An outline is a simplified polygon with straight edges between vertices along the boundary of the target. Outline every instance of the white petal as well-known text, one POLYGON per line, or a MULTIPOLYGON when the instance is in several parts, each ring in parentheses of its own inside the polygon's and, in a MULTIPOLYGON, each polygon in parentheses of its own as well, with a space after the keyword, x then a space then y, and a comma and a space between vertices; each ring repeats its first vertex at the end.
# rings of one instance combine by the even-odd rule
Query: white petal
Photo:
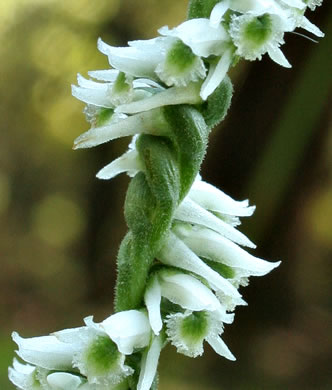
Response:
POLYGON ((221 24, 216 27, 211 27, 209 20, 210 19, 200 18, 188 20, 170 31, 166 25, 157 31, 162 35, 176 37, 182 40, 186 45, 190 47, 194 54, 198 56, 207 57, 211 55, 219 55, 222 53, 224 41, 225 42, 229 41, 229 36, 225 29, 221 24))
MULTIPOLYGON (((169 237, 165 242, 165 243, 157 257, 161 261, 166 264, 181 268, 199 275, 207 280, 214 290, 221 290, 228 296, 235 298, 240 298, 241 296, 234 286, 228 281, 208 266, 178 238, 172 233, 171 233, 169 237)), ((188 309, 195 311, 203 309, 196 309, 188 307, 188 309)), ((211 310, 210 308, 205 310, 211 310)))
POLYGON ((213 348, 215 352, 224 357, 230 360, 235 361, 236 359, 232 353, 230 351, 227 346, 220 337, 207 337, 206 340, 211 346, 213 348))
POLYGON ((189 104, 198 104, 202 102, 199 95, 199 83, 191 83, 184 87, 172 87, 160 92, 155 94, 151 97, 130 103, 121 105, 116 108, 115 112, 118 112, 132 114, 153 109, 159 107, 168 105, 189 104))
POLYGON ((267 51, 271 59, 280 65, 287 68, 291 68, 292 67, 290 63, 288 61, 279 47, 271 46, 270 46, 267 51))
POLYGON ((139 155, 136 150, 132 150, 127 152, 120 157, 109 164, 102 169, 96 174, 97 178, 106 180, 107 179, 111 179, 121 173, 126 172, 131 177, 135 175, 139 171, 143 170, 143 166, 140 162, 139 155))
POLYGON ((145 294, 144 299, 148 312, 150 324, 153 331, 157 336, 162 328, 162 321, 160 309, 161 297, 161 290, 159 282, 157 276, 154 275, 148 283, 145 294))
POLYGON ((64 372, 58 372, 50 374, 47 377, 47 381, 49 385, 50 385, 52 389, 63 390, 74 390, 78 388, 82 382, 82 380, 79 376, 64 372))
POLYGON ((243 217, 251 216, 255 210, 255 206, 248 207, 248 200, 242 201, 236 201, 226 194, 212 185, 206 182, 200 180, 196 180, 193 185, 188 195, 190 199, 194 201, 202 207, 208 210, 221 213, 227 215, 243 217))
POLYGON ((137 386, 137 390, 150 390, 152 384, 156 374, 160 352, 162 348, 162 340, 160 336, 154 338, 147 352, 144 353, 141 364, 141 369, 139 377, 138 385, 137 386))
POLYGON ((202 85, 200 95, 205 101, 215 90, 223 80, 227 73, 232 61, 232 52, 230 49, 225 51, 225 52, 220 59, 217 65, 211 65, 209 71, 208 76, 202 85))
POLYGON ((214 230, 229 239, 241 245, 252 247, 256 246, 243 234, 237 230, 232 226, 225 222, 220 219, 213 214, 206 210, 190 199, 191 198, 186 197, 179 206, 175 212, 174 217, 178 220, 195 224, 204 226, 214 230))
POLYGON ((71 369, 72 365, 73 355, 75 351, 75 347, 72 345, 60 342, 55 336, 46 336, 23 339, 17 332, 13 332, 12 337, 13 339, 19 347, 17 353, 21 358, 27 362, 41 367, 46 369, 55 370, 62 370, 71 369))
POLYGON ((160 135, 164 135, 164 130, 165 132, 168 125, 159 109, 151 111, 145 112, 134 115, 121 120, 115 123, 111 123, 105 126, 93 128, 76 138, 74 142, 74 149, 87 148, 102 144, 111 140, 127 136, 131 136, 142 133, 147 134, 160 135))
POLYGON ((299 27, 301 27, 306 30, 310 32, 318 37, 324 37, 325 34, 315 25, 309 21, 306 17, 303 16, 301 23, 299 27))
POLYGON ((225 0, 216 4, 213 9, 210 15, 210 22, 211 26, 216 27, 219 25, 222 20, 224 15, 228 9, 230 4, 230 2, 229 0, 225 0))
POLYGON ((151 330, 148 318, 146 314, 137 310, 130 310, 117 313, 109 317, 102 322, 101 326, 109 336, 117 345, 120 352, 127 355, 131 354, 135 348, 145 348, 149 343, 151 330))
POLYGON ((220 308, 220 303, 211 290, 193 276, 178 272, 179 273, 169 272, 160 272, 159 274, 162 296, 163 296, 172 302, 181 306, 185 309, 193 311, 199 311, 203 310, 214 311, 220 308))

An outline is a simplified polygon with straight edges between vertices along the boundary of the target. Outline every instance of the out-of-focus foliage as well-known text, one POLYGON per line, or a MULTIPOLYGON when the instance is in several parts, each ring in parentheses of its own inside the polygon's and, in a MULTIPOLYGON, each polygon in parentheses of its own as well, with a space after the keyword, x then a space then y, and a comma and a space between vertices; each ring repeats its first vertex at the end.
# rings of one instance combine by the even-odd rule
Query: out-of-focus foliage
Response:
MULTIPOLYGON (((10 332, 15 329, 25 336, 37 335, 66 327, 80 326, 83 316, 94 314, 99 321, 112 311, 116 252, 125 230, 122 209, 128 179, 120 177, 110 182, 97 181, 94 176, 98 169, 125 150, 126 142, 118 141, 95 149, 72 152, 71 141, 88 127, 81 112, 84 106, 71 97, 70 84, 75 82, 76 74, 107 67, 106 58, 96 51, 96 40, 100 36, 110 44, 125 45, 127 40, 151 38, 162 24, 173 26, 185 19, 187 0, 97 0, 7 0, 0 3, 0 250, 1 262, 0 285, 0 389, 13 389, 6 378, 6 368, 11 362, 15 345, 10 340, 10 332)), ((332 64, 327 52, 331 44, 331 4, 326 0, 324 5, 309 17, 328 34, 318 45, 294 35, 287 38, 286 54, 294 66, 292 70, 281 69, 268 60, 253 64, 241 63, 233 72, 235 95, 227 121, 211 138, 209 153, 203 169, 204 177, 236 198, 248 197, 258 208, 257 218, 244 226, 247 234, 257 241, 260 249, 254 253, 271 260, 283 259, 282 267, 266 278, 252 281, 244 295, 250 306, 238 311, 236 323, 225 330, 225 340, 239 360, 234 364, 207 352, 202 359, 179 357, 170 346, 161 356, 161 390, 180 389, 267 389, 271 390, 326 389, 332 388, 331 359, 332 241, 332 139, 328 103, 331 80, 329 74, 332 64)))

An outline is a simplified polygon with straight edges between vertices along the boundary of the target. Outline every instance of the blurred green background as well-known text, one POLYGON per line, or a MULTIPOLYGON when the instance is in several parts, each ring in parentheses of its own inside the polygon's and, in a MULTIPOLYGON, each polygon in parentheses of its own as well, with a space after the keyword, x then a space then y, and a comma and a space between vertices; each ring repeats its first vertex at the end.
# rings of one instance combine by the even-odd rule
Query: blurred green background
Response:
MULTIPOLYGON (((46 334, 54 330, 82 325, 82 317, 92 314, 100 321, 111 313, 117 248, 126 230, 122 213, 128 178, 123 175, 109 182, 96 180, 94 173, 126 149, 127 140, 119 140, 94 149, 72 152, 72 140, 89 127, 82 114, 83 104, 71 97, 70 84, 75 83, 76 74, 107 67, 106 57, 96 50, 96 41, 99 36, 112 45, 125 45, 128 40, 155 37, 157 28, 163 25, 174 26, 185 19, 187 0, 126 0, 2 0, 0 6, 0 206, 0 390, 14 389, 7 379, 7 369, 14 355, 15 344, 10 339, 11 330, 18 330, 23 337, 46 334)), ((326 37, 316 44, 295 34, 288 34, 283 51, 294 66, 291 70, 283 69, 267 58, 255 63, 240 63, 232 73, 235 90, 232 107, 223 125, 212 133, 208 155, 202 169, 203 177, 238 199, 248 198, 258 207, 255 216, 243 224, 243 229, 258 245, 255 255, 272 260, 284 260, 280 268, 264 278, 252 279, 250 285, 242 291, 250 306, 237 308, 235 324, 226 327, 224 338, 237 359, 236 363, 220 358, 207 347, 203 358, 191 359, 176 354, 174 348, 168 347, 162 354, 160 368, 160 390, 231 389, 239 390, 332 389, 332 261, 332 138, 329 102, 331 95, 331 62, 332 23, 331 2, 325 1, 324 5, 307 16, 326 33, 326 37)))

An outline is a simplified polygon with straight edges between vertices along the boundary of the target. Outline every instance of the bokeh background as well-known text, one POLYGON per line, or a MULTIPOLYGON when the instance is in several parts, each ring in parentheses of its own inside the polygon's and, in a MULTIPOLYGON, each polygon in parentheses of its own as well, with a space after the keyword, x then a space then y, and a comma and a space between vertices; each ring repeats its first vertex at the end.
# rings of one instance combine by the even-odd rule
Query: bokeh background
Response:
MULTIPOLYGON (((109 182, 96 180, 94 173, 126 149, 127 140, 119 140, 93 149, 73 152, 71 148, 73 139, 89 127, 82 114, 83 104, 71 97, 70 84, 75 83, 76 74, 107 67, 107 59, 96 50, 96 41, 99 36, 112 45, 125 45, 128 40, 155 37, 158 26, 174 26, 185 19, 187 0, 97 0, 2 0, 0 5, 0 311, 0 389, 13 389, 7 378, 7 368, 14 355, 15 344, 10 340, 10 332, 15 329, 25 337, 46 334, 54 330, 82 325, 82 317, 93 314, 98 321, 111 314, 117 249, 126 231, 123 216, 123 202, 129 179, 123 175, 109 182)), ((290 70, 283 69, 267 58, 255 63, 242 62, 231 73, 235 88, 232 107, 221 127, 212 134, 208 154, 202 169, 203 177, 238 199, 248 198, 258 207, 255 216, 244 222, 242 230, 258 244, 255 254, 267 259, 284 261, 280 267, 264 278, 252 278, 249 286, 242 291, 250 306, 237 309, 235 323, 225 329, 224 339, 238 359, 236 363, 220 358, 208 348, 203 358, 191 359, 177 355, 171 346, 162 353, 160 368, 160 390, 215 389, 255 390, 332 389, 332 152, 331 114, 329 108, 331 93, 332 2, 326 1, 324 5, 307 16, 327 34, 318 45, 295 34, 287 34, 284 52, 294 67, 290 70)))

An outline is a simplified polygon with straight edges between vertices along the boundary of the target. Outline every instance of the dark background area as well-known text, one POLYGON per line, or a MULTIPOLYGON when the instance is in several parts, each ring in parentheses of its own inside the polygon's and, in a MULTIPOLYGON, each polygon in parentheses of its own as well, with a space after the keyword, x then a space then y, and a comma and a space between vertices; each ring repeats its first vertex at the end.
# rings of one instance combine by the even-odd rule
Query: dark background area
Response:
MULTIPOLYGON (((0 4, 0 260, 0 389, 13 389, 7 378, 7 369, 14 355, 15 344, 10 339, 11 330, 15 330, 25 337, 46 334, 58 329, 81 326, 83 317, 92 314, 100 321, 112 312, 116 252, 126 229, 123 216, 123 202, 129 179, 123 175, 107 182, 95 179, 96 171, 126 150, 128 139, 120 140, 89 150, 71 151, 73 139, 88 128, 82 113, 83 104, 71 97, 70 84, 75 83, 76 74, 107 67, 107 58, 96 50, 96 41, 99 36, 112 45, 124 46, 128 40, 152 38, 160 26, 168 24, 171 28, 185 19, 187 0, 156 1, 80 0, 10 0, 0 4)), ((288 34, 283 50, 294 68, 283 69, 266 57, 260 62, 241 62, 231 73, 235 91, 231 108, 225 121, 211 136, 208 154, 202 168, 202 177, 237 199, 248 199, 258 207, 255 215, 243 223, 242 229, 259 247, 253 254, 266 259, 283 261, 280 267, 264 278, 253 278, 242 292, 250 306, 237 308, 235 323, 225 328, 224 339, 237 358, 235 363, 221 358, 207 347, 203 358, 192 359, 179 355, 172 346, 163 351, 160 366, 160 389, 304 390, 332 388, 332 311, 332 191, 331 72, 332 15, 330 2, 325 1, 324 5, 306 16, 327 34, 318 44, 294 34, 288 34)))

